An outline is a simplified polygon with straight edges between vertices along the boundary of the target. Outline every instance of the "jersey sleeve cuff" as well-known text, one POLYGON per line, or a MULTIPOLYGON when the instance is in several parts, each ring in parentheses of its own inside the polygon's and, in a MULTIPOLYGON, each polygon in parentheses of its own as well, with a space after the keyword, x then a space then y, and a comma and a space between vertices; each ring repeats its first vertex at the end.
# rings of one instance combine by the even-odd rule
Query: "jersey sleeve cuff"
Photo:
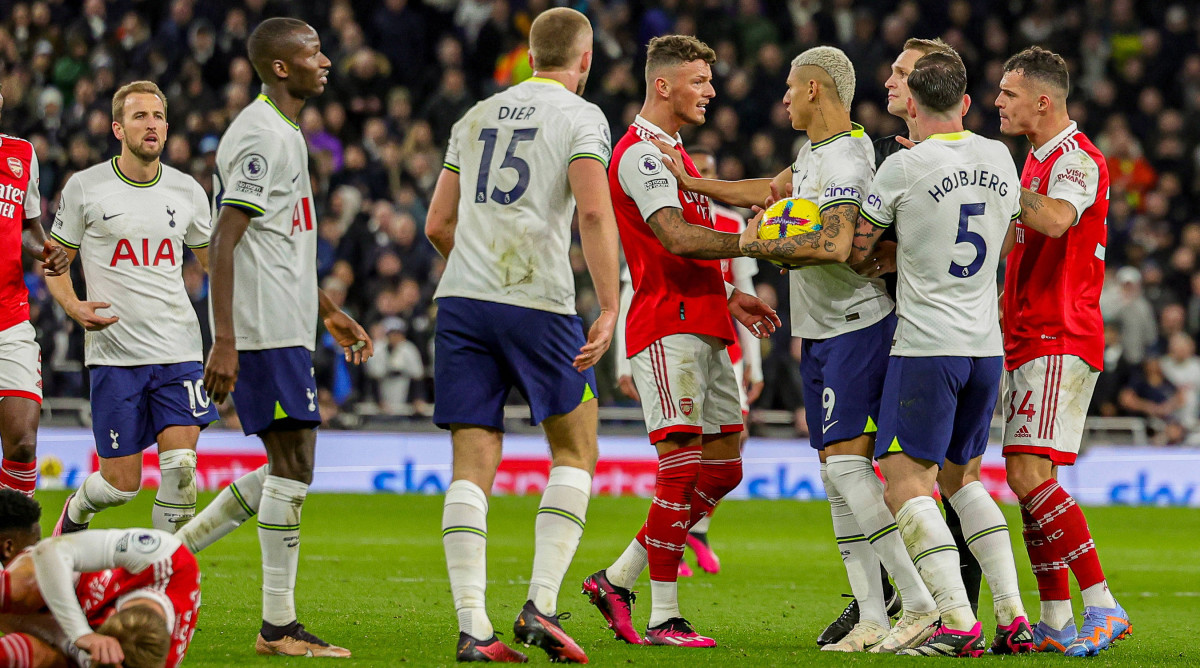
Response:
POLYGON ((456 174, 460 174, 460 168, 445 161, 442 166, 444 169, 452 172, 456 174))
POLYGON ((51 232, 50 237, 62 245, 74 250, 77 250, 81 247, 77 244, 74 244, 51 232))
POLYGON ((830 208, 841 205, 850 204, 861 208, 861 201, 849 198, 843 198, 831 200, 819 205, 819 211, 823 212, 830 208))
POLYGON ((187 248, 192 249, 198 249, 207 248, 210 244, 209 240, 205 242, 200 244, 194 244, 196 245, 184 243, 187 248))
POLYGON ((873 226, 885 229, 891 227, 891 222, 881 222, 873 217, 864 210, 860 209, 860 215, 865 219, 869 221, 873 226))
POLYGON ((253 217, 265 214, 265 209, 252 203, 240 200, 226 198, 221 200, 220 206, 229 206, 243 210, 253 217))
POLYGON ((606 169, 608 167, 608 163, 603 157, 598 154, 592 153, 578 153, 571 156, 569 163, 572 163, 579 159, 593 159, 600 162, 606 169))

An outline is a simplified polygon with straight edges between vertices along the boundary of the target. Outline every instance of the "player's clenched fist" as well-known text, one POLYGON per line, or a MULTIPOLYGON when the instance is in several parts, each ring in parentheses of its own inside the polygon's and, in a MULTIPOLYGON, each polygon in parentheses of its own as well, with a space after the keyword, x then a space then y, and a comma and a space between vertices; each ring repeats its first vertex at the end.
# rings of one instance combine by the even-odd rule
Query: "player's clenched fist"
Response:
POLYGON ((68 270, 71 260, 68 254, 62 247, 48 240, 44 244, 43 258, 44 268, 44 274, 48 276, 59 276, 63 274, 68 270))
POLYGON ((217 403, 223 403, 236 385, 239 370, 238 353, 232 341, 218 339, 213 342, 205 369, 204 378, 204 387, 210 398, 217 403))

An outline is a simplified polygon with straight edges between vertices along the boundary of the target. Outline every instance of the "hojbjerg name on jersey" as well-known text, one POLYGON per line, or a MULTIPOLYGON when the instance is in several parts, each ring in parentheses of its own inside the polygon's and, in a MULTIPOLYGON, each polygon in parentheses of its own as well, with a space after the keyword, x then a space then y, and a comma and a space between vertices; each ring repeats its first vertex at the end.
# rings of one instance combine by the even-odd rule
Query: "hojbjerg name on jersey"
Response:
MULTIPOLYGON (((927 191, 930 196, 936 202, 940 202, 941 198, 945 196, 958 187, 976 186, 991 189, 1003 196, 1007 196, 1008 190, 1008 182, 1000 175, 985 169, 976 169, 969 172, 965 170, 959 170, 946 176, 931 189, 927 191)), ((880 205, 880 201, 873 201, 872 204, 880 205)))

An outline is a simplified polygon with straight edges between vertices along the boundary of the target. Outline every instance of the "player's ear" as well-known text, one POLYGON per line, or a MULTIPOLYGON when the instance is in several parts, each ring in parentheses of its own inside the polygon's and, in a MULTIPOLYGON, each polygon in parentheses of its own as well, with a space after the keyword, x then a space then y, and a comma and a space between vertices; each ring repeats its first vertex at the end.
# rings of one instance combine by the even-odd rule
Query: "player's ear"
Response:
POLYGON ((969 94, 964 94, 962 104, 961 112, 959 117, 965 117, 969 111, 972 101, 969 94))
POLYGON ((120 123, 114 120, 112 123, 112 130, 115 137, 119 140, 123 141, 124 137, 123 127, 120 123))
POLYGON ((592 65, 593 55, 593 51, 584 51, 581 57, 580 66, 580 73, 588 73, 592 65))
POLYGON ((808 100, 811 102, 815 102, 818 95, 820 85, 816 80, 810 79, 808 83, 808 100))
POLYGON ((285 61, 278 59, 273 61, 272 62, 272 70, 276 77, 281 80, 287 79, 288 75, 288 66, 285 61))
POLYGON ((906 111, 909 118, 916 118, 916 105, 915 101, 911 95, 906 99, 906 111))

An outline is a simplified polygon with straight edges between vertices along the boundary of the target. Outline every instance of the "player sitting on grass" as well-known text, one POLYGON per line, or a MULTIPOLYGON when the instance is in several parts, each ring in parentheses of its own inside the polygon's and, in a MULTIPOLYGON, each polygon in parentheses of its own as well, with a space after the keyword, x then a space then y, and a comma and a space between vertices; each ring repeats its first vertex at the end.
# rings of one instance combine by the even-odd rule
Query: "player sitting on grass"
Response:
POLYGON ((194 633, 200 602, 200 575, 194 556, 170 533, 152 529, 123 529, 83 531, 38 542, 41 531, 38 522, 42 510, 36 502, 10 490, 0 490, 0 633, 0 666, 30 667, 116 665, 132 668, 180 666, 194 633))

